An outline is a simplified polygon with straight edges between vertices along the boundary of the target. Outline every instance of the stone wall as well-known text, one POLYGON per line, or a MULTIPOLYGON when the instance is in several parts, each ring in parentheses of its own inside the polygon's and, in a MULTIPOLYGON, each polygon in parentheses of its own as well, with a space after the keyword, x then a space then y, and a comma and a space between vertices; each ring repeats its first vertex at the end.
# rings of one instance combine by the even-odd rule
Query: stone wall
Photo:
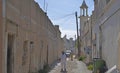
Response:
MULTIPOLYGON (((41 69, 43 69, 43 66, 47 64, 51 65, 57 59, 60 54, 56 53, 59 51, 60 52, 62 48, 62 47, 58 45, 61 45, 61 33, 59 29, 60 28, 56 29, 55 27, 48 17, 47 15, 34 0, 7 0, 6 5, 6 14, 5 23, 3 27, 2 22, 2 14, 0 14, 0 35, 1 33, 0 40, 0 52, 1 52, 3 47, 4 47, 3 51, 4 52, 0 53, 0 60, 2 55, 3 55, 3 59, 2 57, 3 63, 3 67, 1 64, 1 59, 0 62, 0 67, 4 68, 3 69, 3 73, 7 73, 8 69, 10 69, 12 73, 24 73, 33 72, 37 72, 41 69), (8 66, 8 60, 10 60, 10 66, 8 66), (10 58, 8 58, 9 51, 10 49, 10 58), (8 44, 11 47, 8 51, 8 44), (5 30, 3 33, 3 31, 4 26, 5 26, 5 30), (5 41, 5 43, 2 42, 5 41), (12 44, 12 45, 10 44, 11 42, 12 44), (4 38, 2 37, 5 36, 4 38), (10 38, 12 39, 9 39, 10 38)), ((2 13, 2 4, 1 0, 0 1, 0 13, 2 13)), ((0 73, 2 73, 1 71, 0 73)))
POLYGON ((106 1, 102 0, 97 4, 95 4, 95 8, 94 13, 95 16, 98 16, 95 21, 95 25, 94 30, 95 28, 94 32, 95 32, 97 37, 96 40, 96 48, 98 56, 98 57, 100 56, 100 52, 102 52, 101 54, 102 56, 102 60, 103 58, 106 62, 109 69, 110 68, 114 66, 114 65, 118 65, 119 62, 118 57, 119 59, 119 54, 118 47, 119 49, 118 43, 119 45, 118 40, 118 38, 120 30, 120 6, 119 8, 120 1, 118 0, 110 0, 110 2, 109 3, 105 3, 105 2, 106 1))
POLYGON ((0 0, 0 36, 1 34, 0 39, 0 73, 2 73, 2 55, 3 43, 3 30, 2 25, 3 27, 2 14, 2 0, 0 0))

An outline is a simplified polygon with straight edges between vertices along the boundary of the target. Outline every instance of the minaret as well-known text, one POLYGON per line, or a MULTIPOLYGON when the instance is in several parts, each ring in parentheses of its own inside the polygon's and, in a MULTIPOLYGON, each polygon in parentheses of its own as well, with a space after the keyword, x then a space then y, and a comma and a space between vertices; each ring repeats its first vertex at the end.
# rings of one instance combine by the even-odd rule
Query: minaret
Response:
POLYGON ((80 33, 82 37, 83 27, 84 29, 84 24, 88 19, 89 18, 88 13, 88 6, 86 4, 85 0, 83 0, 83 2, 81 6, 80 7, 80 32, 82 33, 80 33))
POLYGON ((88 6, 86 4, 85 0, 83 0, 83 2, 81 6, 80 5, 81 16, 88 16, 88 6))
POLYGON ((85 0, 83 0, 83 2, 81 6, 80 7, 80 39, 81 45, 82 43, 80 50, 81 48, 81 55, 85 54, 84 53, 84 49, 85 45, 84 47, 85 43, 84 45, 84 38, 83 40, 84 35, 83 37, 84 33, 84 25, 85 23, 88 19, 89 18, 88 13, 88 6, 86 4, 85 0))

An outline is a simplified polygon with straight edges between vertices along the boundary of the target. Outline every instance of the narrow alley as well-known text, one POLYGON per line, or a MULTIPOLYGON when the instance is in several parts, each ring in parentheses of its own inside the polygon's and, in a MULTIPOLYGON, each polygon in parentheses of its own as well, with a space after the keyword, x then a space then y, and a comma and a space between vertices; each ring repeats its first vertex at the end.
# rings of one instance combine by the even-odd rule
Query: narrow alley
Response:
POLYGON ((120 0, 0 0, 0 73, 120 73, 120 0), (66 57, 67 59, 67 64, 66 61, 66 57))
MULTIPOLYGON (((67 72, 64 73, 93 73, 91 72, 93 71, 89 71, 86 66, 86 64, 82 63, 84 62, 79 61, 76 59, 75 58, 72 62, 70 59, 67 59, 67 72)), ((64 72, 61 72, 61 65, 62 64, 58 63, 57 64, 49 73, 62 73, 64 72)))

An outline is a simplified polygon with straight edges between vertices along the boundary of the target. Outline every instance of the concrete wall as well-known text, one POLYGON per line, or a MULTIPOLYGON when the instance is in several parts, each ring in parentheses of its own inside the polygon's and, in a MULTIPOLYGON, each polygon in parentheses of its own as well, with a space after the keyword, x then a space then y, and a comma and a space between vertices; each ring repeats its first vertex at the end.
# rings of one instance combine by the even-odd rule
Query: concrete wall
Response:
POLYGON ((119 9, 120 1, 118 0, 110 0, 110 2, 109 3, 105 3, 103 2, 105 1, 101 0, 98 5, 95 5, 95 9, 94 11, 96 16, 98 16, 95 22, 95 30, 94 30, 96 33, 97 38, 96 38, 97 43, 96 48, 97 46, 96 50, 98 50, 98 55, 100 52, 100 45, 102 48, 102 58, 106 61, 108 68, 110 68, 114 66, 114 65, 118 65, 119 62, 118 57, 119 59, 118 42, 118 38, 120 30, 120 7, 119 9))
MULTIPOLYGON (((118 52, 120 52, 120 34, 119 32, 118 43, 118 52)), ((120 71, 120 56, 117 58, 119 59, 118 62, 118 67, 120 71)))
POLYGON ((6 4, 6 9, 5 14, 6 12, 6 19, 2 18, 2 4, 3 4, 1 0, 0 1, 0 23, 0 35, 1 33, 0 40, 1 38, 0 43, 0 71, 2 71, 1 69, 3 68, 3 72, 0 72, 1 73, 7 73, 7 56, 8 46, 7 48, 8 42, 8 37, 9 35, 13 36, 13 41, 12 54, 11 53, 12 59, 11 64, 12 64, 11 68, 14 73, 21 73, 36 72, 41 69, 43 69, 43 66, 48 63, 50 65, 56 60, 61 53, 60 54, 62 48, 61 41, 61 33, 58 27, 57 30, 46 14, 34 0, 7 0, 6 4), (1 59, 2 57, 2 61, 1 63, 1 59), (5 32, 2 31, 4 30, 5 32), (2 50, 3 47, 3 52, 2 50), (3 22, 4 19, 4 23, 3 22), (4 26, 2 25, 4 24, 4 26), (4 29, 5 27, 5 31, 4 29), (26 42, 26 46, 25 44, 26 42), (2 64, 4 65, 1 65, 2 64))
POLYGON ((113 66, 119 64, 117 63, 118 61, 118 52, 119 54, 118 49, 118 41, 117 43, 118 39, 117 41, 118 37, 118 34, 120 31, 119 32, 120 26, 119 28, 120 24, 120 21, 119 23, 120 19, 119 16, 120 18, 119 13, 120 15, 120 11, 118 12, 108 20, 102 25, 103 37, 102 39, 104 40, 102 44, 103 48, 102 47, 103 51, 102 49, 102 55, 103 59, 105 59, 107 63, 109 68, 113 66))
POLYGON ((2 73, 2 55, 3 43, 3 26, 2 13, 2 0, 0 0, 0 36, 1 34, 0 39, 0 73, 2 73))

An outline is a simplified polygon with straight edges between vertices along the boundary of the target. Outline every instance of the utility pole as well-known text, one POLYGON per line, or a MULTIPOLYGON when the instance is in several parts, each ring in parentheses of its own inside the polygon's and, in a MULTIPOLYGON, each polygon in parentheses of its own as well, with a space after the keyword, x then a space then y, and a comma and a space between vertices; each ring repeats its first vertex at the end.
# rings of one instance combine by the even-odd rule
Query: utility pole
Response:
POLYGON ((77 33, 77 41, 78 53, 78 58, 80 55, 80 47, 79 44, 80 46, 79 41, 79 37, 78 30, 79 32, 78 27, 78 19, 77 12, 75 12, 76 19, 76 23, 77 33))

